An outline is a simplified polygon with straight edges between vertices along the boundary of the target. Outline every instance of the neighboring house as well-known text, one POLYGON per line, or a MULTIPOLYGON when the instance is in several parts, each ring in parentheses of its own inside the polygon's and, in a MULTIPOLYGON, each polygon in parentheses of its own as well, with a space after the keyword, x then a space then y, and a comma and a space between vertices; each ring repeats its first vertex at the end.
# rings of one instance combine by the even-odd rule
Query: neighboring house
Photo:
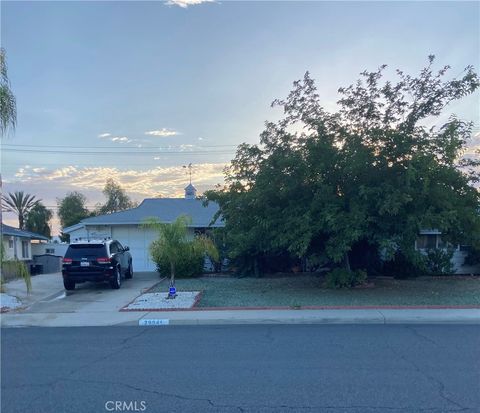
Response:
POLYGON ((452 259, 452 263, 456 274, 480 274, 480 265, 472 266, 468 266, 464 265, 465 259, 468 254, 469 247, 464 245, 455 245, 457 246, 448 245, 441 239, 441 232, 435 229, 430 230, 422 230, 419 235, 415 243, 415 248, 425 254, 429 249, 441 249, 452 248, 454 249, 452 259))
POLYGON ((32 241, 48 241, 48 238, 42 235, 22 230, 3 224, 2 225, 2 241, 6 259, 16 259, 27 262, 32 261, 32 241))
POLYGON ((147 218, 153 217, 163 223, 172 223, 181 215, 188 215, 193 220, 189 226, 189 232, 192 237, 196 233, 203 233, 210 228, 223 227, 223 222, 217 221, 214 225, 209 225, 218 210, 218 204, 210 202, 205 208, 202 200, 196 199, 196 189, 190 184, 185 189, 185 198, 161 198, 145 199, 138 207, 123 211, 84 219, 80 223, 63 229, 64 233, 69 234, 71 242, 80 239, 111 238, 119 241, 123 246, 129 246, 133 261, 134 271, 155 271, 155 265, 150 258, 149 249, 150 243, 158 238, 157 232, 150 228, 144 228, 143 224, 147 218))
POLYGON ((44 242, 40 243, 36 243, 32 244, 32 256, 48 255, 59 256, 63 258, 69 245, 68 243, 48 242, 44 242))

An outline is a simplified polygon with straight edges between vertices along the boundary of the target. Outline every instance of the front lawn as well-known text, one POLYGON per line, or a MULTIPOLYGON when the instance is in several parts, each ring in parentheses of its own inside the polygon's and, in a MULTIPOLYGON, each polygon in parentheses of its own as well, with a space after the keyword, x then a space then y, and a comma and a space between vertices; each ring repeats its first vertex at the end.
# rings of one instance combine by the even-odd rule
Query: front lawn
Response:
MULTIPOLYGON (((283 306, 295 308, 306 306, 412 306, 433 305, 456 306, 480 306, 480 277, 423 278, 403 280, 385 279, 376 279, 374 288, 343 290, 331 290, 323 287, 323 277, 315 275, 293 275, 279 278, 242 278, 206 277, 191 279, 180 279, 176 281, 177 291, 203 291, 203 295, 196 307, 270 307, 283 306)), ((159 292, 168 291, 168 280, 164 280, 151 292, 159 292)))

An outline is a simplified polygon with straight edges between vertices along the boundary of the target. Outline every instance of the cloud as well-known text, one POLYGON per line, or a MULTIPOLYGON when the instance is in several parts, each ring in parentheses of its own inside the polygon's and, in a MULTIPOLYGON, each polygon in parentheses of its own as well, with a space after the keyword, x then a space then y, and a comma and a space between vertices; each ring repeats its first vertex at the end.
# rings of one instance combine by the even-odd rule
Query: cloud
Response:
MULTIPOLYGON (((181 197, 185 186, 188 182, 188 177, 183 166, 179 165, 170 167, 157 167, 145 170, 122 170, 112 167, 85 167, 69 166, 55 169, 37 168, 33 169, 24 167, 17 170, 13 184, 27 184, 42 187, 56 188, 60 191, 70 190, 87 191, 101 191, 107 179, 113 176, 122 187, 130 194, 135 196, 135 198, 154 197, 160 194, 165 197, 181 197)), ((211 188, 216 184, 223 182, 223 173, 226 163, 204 163, 193 165, 192 180, 200 193, 204 190, 211 188)))
POLYGON ((163 128, 159 130, 153 130, 145 132, 146 135, 162 137, 166 137, 173 136, 180 134, 177 131, 165 128, 163 128))
POLYGON ((102 139, 107 139, 111 141, 111 142, 122 143, 130 143, 135 141, 125 136, 113 136, 109 133, 103 133, 97 136, 102 139))
POLYGON ((126 137, 113 137, 109 139, 113 142, 128 143, 132 142, 132 140, 131 140, 126 137))
POLYGON ((217 2, 214 0, 168 0, 164 3, 168 6, 178 6, 182 8, 186 8, 189 6, 198 5, 204 3, 210 3, 217 2))

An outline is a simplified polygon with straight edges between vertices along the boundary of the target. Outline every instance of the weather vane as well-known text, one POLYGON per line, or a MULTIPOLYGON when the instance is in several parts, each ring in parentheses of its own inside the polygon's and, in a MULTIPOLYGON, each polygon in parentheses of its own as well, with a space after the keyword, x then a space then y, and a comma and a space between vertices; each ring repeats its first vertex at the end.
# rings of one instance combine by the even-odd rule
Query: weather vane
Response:
POLYGON ((190 185, 192 182, 192 163, 187 164, 189 165, 184 165, 183 168, 188 169, 189 177, 190 185))

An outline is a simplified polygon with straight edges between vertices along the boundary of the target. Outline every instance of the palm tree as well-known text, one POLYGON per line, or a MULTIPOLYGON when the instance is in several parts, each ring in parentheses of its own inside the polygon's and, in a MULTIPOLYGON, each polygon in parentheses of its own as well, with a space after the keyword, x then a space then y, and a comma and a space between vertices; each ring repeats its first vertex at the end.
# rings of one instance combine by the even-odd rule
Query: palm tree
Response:
MULTIPOLYGON (((8 78, 6 59, 6 54, 4 48, 0 48, 0 139, 5 136, 9 128, 15 130, 17 118, 16 104, 16 100, 10 88, 10 82, 8 78)), ((16 260, 11 260, 12 267, 18 276, 24 279, 28 294, 31 290, 31 285, 30 274, 24 262, 16 260)), ((3 202, 4 197, 6 204, 6 209, 10 211, 10 203, 3 195, 2 182, 2 178, 0 173, 0 194, 3 202)), ((3 251, 3 242, 2 242, 0 254, 0 277, 1 275, 1 268, 6 262, 10 262, 6 260, 3 251)), ((2 212, 4 205, 0 209, 0 238, 3 238, 2 234, 3 222, 2 212)), ((20 227, 22 227, 24 215, 19 216, 20 227)), ((11 198, 13 195, 9 194, 11 198)))
MULTIPOLYGON (((0 137, 4 136, 9 128, 15 129, 16 123, 16 100, 11 90, 7 72, 6 55, 4 48, 0 48, 0 137)), ((2 193, 2 178, 0 172, 0 196, 2 193)), ((0 207, 0 225, 3 221, 1 208, 0 207)), ((1 224, 0 226, 0 233, 1 231, 1 224)))
POLYGON ((9 128, 15 129, 16 123, 16 100, 10 88, 10 82, 8 78, 7 69, 5 49, 0 48, 0 134, 3 138, 9 128))
POLYGON ((24 229, 24 222, 27 215, 30 210, 35 206, 36 206, 39 200, 35 200, 35 196, 28 194, 26 194, 22 191, 15 191, 13 194, 9 192, 8 196, 2 195, 2 209, 8 212, 12 212, 18 215, 19 227, 20 229, 24 229))
POLYGON ((157 240, 153 242, 150 249, 155 261, 165 260, 170 266, 170 286, 167 298, 176 298, 175 282, 176 268, 182 260, 186 258, 186 251, 190 250, 199 252, 202 254, 207 254, 216 261, 218 260, 218 252, 212 241, 208 238, 202 236, 196 237, 192 241, 188 236, 188 226, 192 221, 190 217, 182 215, 173 222, 168 224, 159 223, 155 218, 146 219, 145 227, 157 229, 159 236, 157 240))

